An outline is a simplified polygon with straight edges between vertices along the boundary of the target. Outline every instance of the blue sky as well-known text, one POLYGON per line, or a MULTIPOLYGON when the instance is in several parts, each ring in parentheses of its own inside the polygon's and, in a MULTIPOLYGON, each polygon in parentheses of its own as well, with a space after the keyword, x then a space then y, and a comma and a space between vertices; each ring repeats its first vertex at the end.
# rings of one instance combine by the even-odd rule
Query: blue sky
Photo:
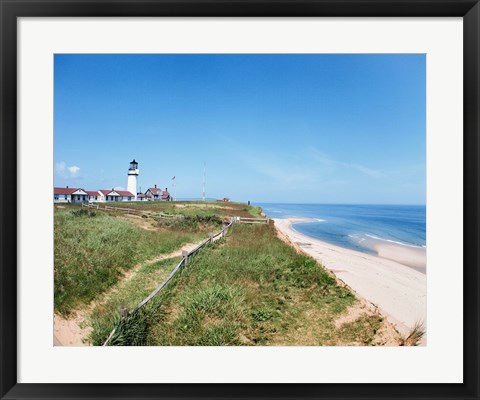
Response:
POLYGON ((176 196, 180 198, 198 198, 202 196, 203 166, 206 162, 206 196, 210 198, 229 197, 235 201, 363 204, 426 204, 426 97, 425 55, 55 55, 54 120, 54 186, 80 187, 90 190, 127 187, 128 164, 134 157, 139 163, 139 185, 143 191, 155 184, 172 189, 172 177, 176 176, 176 196))

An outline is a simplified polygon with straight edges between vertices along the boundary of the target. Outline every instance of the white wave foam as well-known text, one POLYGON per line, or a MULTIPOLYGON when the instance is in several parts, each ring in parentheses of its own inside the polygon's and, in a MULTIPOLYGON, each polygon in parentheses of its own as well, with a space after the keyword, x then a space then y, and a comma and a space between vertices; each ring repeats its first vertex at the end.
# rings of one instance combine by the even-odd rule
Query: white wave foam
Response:
POLYGON ((367 234, 364 235, 366 236, 376 240, 383 241, 400 245, 408 247, 419 248, 426 248, 426 246, 421 246, 409 244, 401 242, 383 238, 378 237, 373 235, 367 234))

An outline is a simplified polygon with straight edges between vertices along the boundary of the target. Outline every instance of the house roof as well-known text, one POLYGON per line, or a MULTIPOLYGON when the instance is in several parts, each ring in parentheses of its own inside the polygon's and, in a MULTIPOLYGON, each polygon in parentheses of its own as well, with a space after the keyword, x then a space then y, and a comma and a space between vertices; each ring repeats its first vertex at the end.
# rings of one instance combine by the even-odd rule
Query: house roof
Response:
POLYGON ((75 193, 78 194, 83 195, 87 194, 85 190, 81 188, 55 188, 54 186, 54 194, 65 195, 71 195, 78 191, 79 193, 75 193))
POLYGON ((79 189, 77 188, 62 188, 54 187, 54 194, 66 195, 70 195, 79 189))
POLYGON ((162 199, 166 199, 170 197, 170 195, 168 191, 163 191, 162 194, 162 199))
POLYGON ((98 196, 99 192, 98 194, 98 191, 86 191, 89 196, 98 196))
POLYGON ((132 192, 126 191, 122 191, 116 190, 115 192, 119 194, 120 196, 127 197, 134 197, 134 194, 130 193, 132 192))
POLYGON ((112 190, 99 190, 100 193, 104 196, 114 196, 131 197, 135 197, 133 196, 135 195, 128 191, 112 190))
POLYGON ((118 192, 114 190, 108 189, 110 190, 107 190, 103 189, 98 191, 104 196, 118 196, 118 192))
POLYGON ((137 194, 137 198, 141 198, 148 197, 142 193, 138 193, 140 194, 137 194))
POLYGON ((150 191, 150 192, 155 195, 159 195, 161 191, 159 188, 158 188, 152 187, 154 188, 150 188, 146 191, 150 191))

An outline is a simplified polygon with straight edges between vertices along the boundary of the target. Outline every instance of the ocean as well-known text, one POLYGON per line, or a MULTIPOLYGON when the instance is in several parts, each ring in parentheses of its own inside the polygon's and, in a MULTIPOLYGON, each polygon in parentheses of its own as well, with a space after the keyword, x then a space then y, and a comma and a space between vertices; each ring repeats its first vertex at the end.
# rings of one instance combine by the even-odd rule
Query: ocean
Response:
POLYGON ((312 219, 312 222, 295 224, 293 228, 301 233, 335 245, 372 254, 376 252, 371 247, 371 242, 382 242, 416 248, 426 248, 426 207, 409 205, 338 205, 316 204, 288 204, 260 203, 255 205, 261 206, 265 214, 271 218, 299 217, 312 219))

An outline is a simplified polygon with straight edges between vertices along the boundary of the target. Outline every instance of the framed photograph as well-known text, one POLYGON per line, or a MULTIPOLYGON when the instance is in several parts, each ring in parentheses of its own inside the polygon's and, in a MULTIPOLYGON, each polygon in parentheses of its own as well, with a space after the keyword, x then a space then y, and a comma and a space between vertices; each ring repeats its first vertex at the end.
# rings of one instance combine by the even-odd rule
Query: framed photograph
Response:
POLYGON ((1 1, 2 172, 1 299, 1 398, 326 398, 479 398, 478 306, 479 6, 477 1, 294 2, 175 2, 1 1))

